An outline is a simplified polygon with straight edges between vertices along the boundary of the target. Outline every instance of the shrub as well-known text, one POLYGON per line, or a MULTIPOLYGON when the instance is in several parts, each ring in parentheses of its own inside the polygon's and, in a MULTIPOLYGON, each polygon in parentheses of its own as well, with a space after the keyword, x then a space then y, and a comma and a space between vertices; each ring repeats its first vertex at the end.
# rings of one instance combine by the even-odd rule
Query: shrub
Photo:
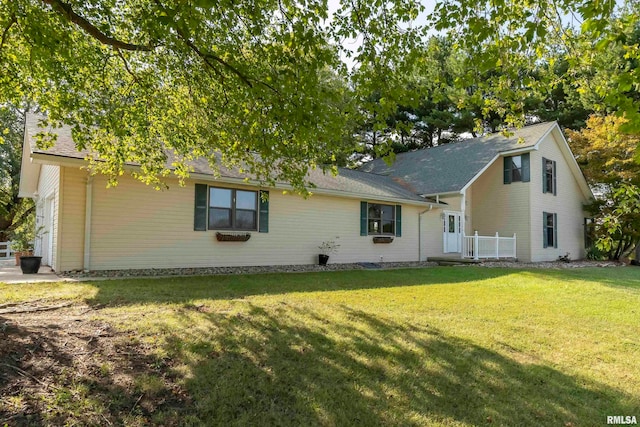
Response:
POLYGON ((608 252, 600 249, 597 246, 593 245, 586 249, 586 259, 591 260, 599 261, 608 259, 608 252))

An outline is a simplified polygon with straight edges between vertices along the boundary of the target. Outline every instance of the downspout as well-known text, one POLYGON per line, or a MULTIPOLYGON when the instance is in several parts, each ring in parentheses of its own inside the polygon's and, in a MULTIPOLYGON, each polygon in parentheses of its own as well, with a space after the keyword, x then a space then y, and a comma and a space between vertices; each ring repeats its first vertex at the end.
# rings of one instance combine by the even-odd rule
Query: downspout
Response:
POLYGON ((85 272, 89 271, 90 267, 91 241, 91 229, 92 207, 92 196, 93 180, 93 176, 88 176, 86 184, 85 211, 84 238, 84 245, 83 268, 85 272))
POLYGON ((421 221, 422 215, 432 210, 433 206, 433 205, 429 204, 429 209, 427 209, 423 211, 418 214, 418 262, 421 262, 421 242, 422 238, 421 231, 421 221))

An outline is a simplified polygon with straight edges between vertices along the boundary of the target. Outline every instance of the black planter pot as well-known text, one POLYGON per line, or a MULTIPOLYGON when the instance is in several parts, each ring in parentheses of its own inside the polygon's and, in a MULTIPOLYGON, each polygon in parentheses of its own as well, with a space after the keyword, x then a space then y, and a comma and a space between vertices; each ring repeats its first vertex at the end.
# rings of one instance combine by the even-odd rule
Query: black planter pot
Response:
POLYGON ((21 256, 20 259, 20 266, 23 274, 37 274, 41 264, 42 256, 21 256))
POLYGON ((328 255, 319 254, 318 256, 319 260, 319 265, 327 265, 327 264, 329 257, 328 255))

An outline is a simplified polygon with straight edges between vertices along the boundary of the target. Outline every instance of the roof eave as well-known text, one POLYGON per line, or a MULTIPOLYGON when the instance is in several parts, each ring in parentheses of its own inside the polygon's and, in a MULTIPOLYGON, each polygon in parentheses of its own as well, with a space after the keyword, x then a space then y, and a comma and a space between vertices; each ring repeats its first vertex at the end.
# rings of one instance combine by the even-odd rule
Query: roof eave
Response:
POLYGON ((557 127, 557 122, 555 126, 551 126, 537 141, 534 145, 529 146, 520 148, 502 151, 497 154, 477 173, 460 189, 459 193, 461 194, 465 192, 487 169, 492 166, 495 161, 499 158, 521 154, 539 150, 539 146, 541 142, 551 131, 557 127))
POLYGON ((38 187, 41 165, 36 162, 32 159, 33 154, 31 150, 31 146, 28 134, 25 126, 24 138, 22 148, 21 170, 20 171, 19 186, 18 197, 23 198, 30 197, 34 197, 38 187))
POLYGON ((499 152, 499 156, 504 157, 522 154, 533 151, 538 151, 539 149, 540 140, 535 144, 530 146, 519 148, 507 150, 499 152))
POLYGON ((489 167, 493 165, 496 160, 502 156, 502 153, 499 153, 493 157, 485 166, 468 181, 459 191, 460 194, 463 194, 489 167))
MULTIPOLYGON (((383 201, 402 204, 421 206, 427 206, 431 205, 436 206, 439 204, 426 200, 420 200, 398 197, 379 195, 322 188, 318 187, 308 189, 311 194, 331 196, 362 200, 364 201, 368 200, 383 201)), ((190 179, 212 182, 219 182, 238 185, 247 185, 261 188, 265 188, 261 182, 256 180, 249 180, 242 178, 225 177, 223 176, 217 177, 213 175, 200 173, 190 173, 190 179)), ((289 184, 283 183, 277 183, 272 187, 268 187, 276 190, 289 191, 295 191, 294 187, 289 184)))
POLYGON ((425 198, 429 197, 444 196, 459 195, 460 193, 459 189, 454 191, 441 192, 425 194, 420 194, 421 197, 425 197, 425 198))
MULTIPOLYGON (((345 191, 319 188, 308 189, 312 194, 318 194, 355 199, 383 201, 402 204, 421 206, 438 205, 429 201, 406 198, 345 191)), ((38 152, 32 154, 35 163, 42 164, 58 165, 72 167, 79 167, 86 166, 87 162, 83 159, 50 154, 38 152)), ((267 188, 259 181, 242 178, 228 177, 202 173, 190 173, 190 179, 212 182, 216 182, 257 187, 262 188, 267 188)), ((276 183, 275 187, 270 187, 278 190, 289 191, 295 191, 291 185, 283 183, 276 183)), ((132 165, 125 165, 125 170, 132 171, 138 169, 138 166, 132 165)))
POLYGON ((562 145, 564 149, 569 155, 565 155, 565 159, 569 165, 570 169, 571 169, 582 192, 586 199, 594 199, 595 197, 583 174, 582 170, 578 164, 565 137, 563 132, 560 130, 559 125, 553 128, 558 130, 557 134, 559 135, 562 145))

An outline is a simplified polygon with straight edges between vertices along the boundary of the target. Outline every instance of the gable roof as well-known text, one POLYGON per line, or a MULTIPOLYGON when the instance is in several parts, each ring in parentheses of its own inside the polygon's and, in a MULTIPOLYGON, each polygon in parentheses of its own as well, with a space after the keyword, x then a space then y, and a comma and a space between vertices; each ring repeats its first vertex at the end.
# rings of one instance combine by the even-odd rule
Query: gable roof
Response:
POLYGON ((452 193, 459 192, 471 181, 494 159, 500 154, 517 150, 527 151, 533 149, 539 141, 558 125, 555 121, 528 126, 515 130, 512 136, 506 137, 502 133, 497 133, 482 137, 441 145, 436 147, 397 154, 394 162, 390 166, 382 159, 376 159, 360 167, 361 171, 387 176, 394 176, 406 182, 420 194, 429 195, 452 193))
MULTIPOLYGON (((339 168, 339 175, 333 176, 330 172, 325 173, 320 169, 310 169, 308 173, 308 180, 317 187, 308 189, 313 193, 320 193, 384 201, 409 202, 413 204, 437 204, 432 200, 423 198, 411 186, 400 179, 387 176, 371 174, 360 171, 343 168, 339 168)), ((78 151, 73 140, 70 128, 66 126, 54 129, 50 128, 46 129, 39 127, 39 122, 45 117, 28 112, 25 123, 25 140, 23 150, 23 159, 31 158, 38 163, 83 165, 87 156, 91 156, 91 152, 87 150, 78 151), (35 135, 44 131, 55 133, 57 137, 54 145, 48 149, 37 148, 35 141, 35 135)), ((200 158, 189 163, 194 169, 191 178, 242 184, 248 184, 245 180, 249 177, 250 183, 254 185, 259 184, 246 173, 242 173, 236 168, 228 168, 219 164, 219 171, 220 177, 214 177, 215 173, 206 159, 200 158)), ((28 173, 32 168, 35 172, 36 165, 24 165, 21 175, 21 182, 34 172, 28 173)), ((33 186, 21 186, 21 196, 27 196, 33 192, 33 186)), ((275 188, 290 188, 287 183, 279 182, 275 188)), ((167 168, 171 163, 171 155, 168 156, 167 168)), ((136 167, 136 164, 129 164, 130 167, 136 167)))

